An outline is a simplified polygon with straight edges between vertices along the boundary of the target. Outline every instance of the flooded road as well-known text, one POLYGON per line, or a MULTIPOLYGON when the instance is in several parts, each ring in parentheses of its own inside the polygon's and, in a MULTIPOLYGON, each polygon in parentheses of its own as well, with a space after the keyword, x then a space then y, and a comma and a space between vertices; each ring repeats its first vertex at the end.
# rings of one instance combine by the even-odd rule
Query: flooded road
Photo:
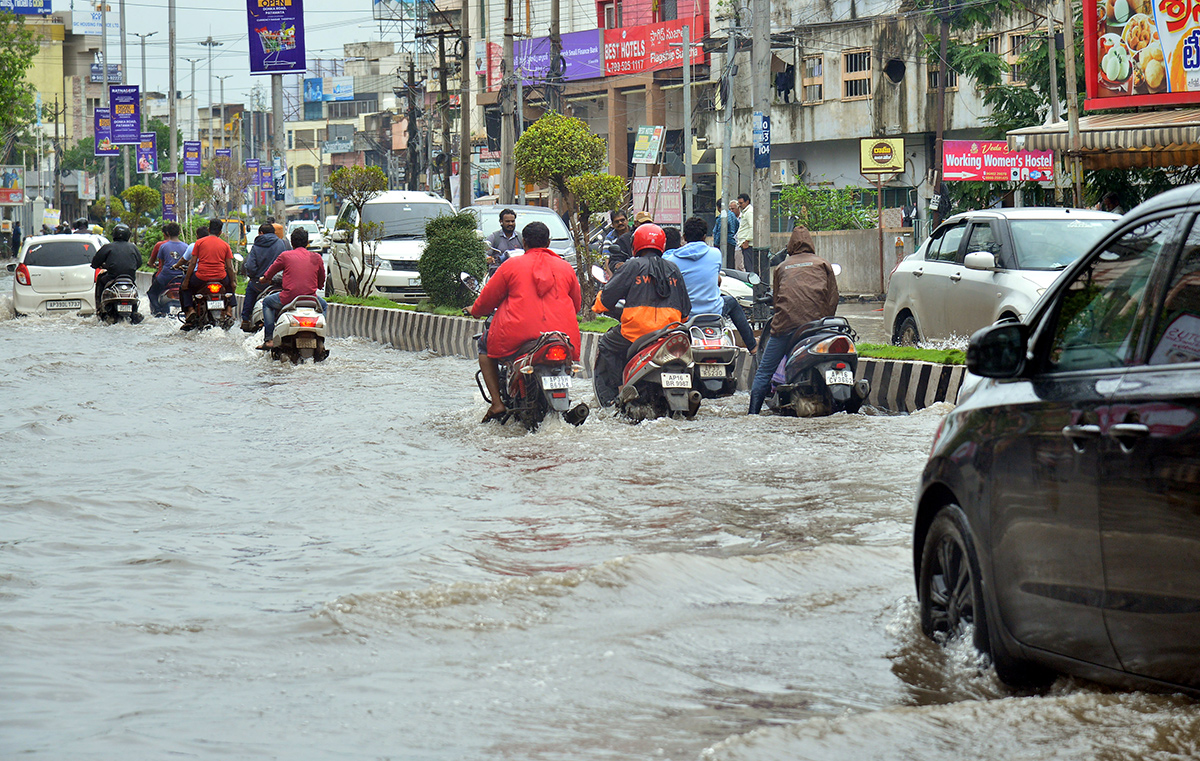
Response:
POLYGON ((554 421, 536 435, 477 424, 482 411, 469 361, 395 351, 361 340, 335 340, 327 363, 294 367, 268 362, 240 332, 184 336, 164 320, 111 328, 77 318, 11 319, 5 295, 0 333, 4 494, 0 520, 0 757, 72 758, 511 759, 1109 759, 1190 758, 1200 752, 1200 707, 1183 699, 1106 690, 1064 677, 1046 696, 1013 697, 966 650, 944 653, 920 636, 913 597, 908 523, 914 486, 944 407, 908 416, 838 416, 817 420, 745 417, 746 395, 704 405, 694 421, 659 421, 633 426, 599 414, 578 429, 554 421))

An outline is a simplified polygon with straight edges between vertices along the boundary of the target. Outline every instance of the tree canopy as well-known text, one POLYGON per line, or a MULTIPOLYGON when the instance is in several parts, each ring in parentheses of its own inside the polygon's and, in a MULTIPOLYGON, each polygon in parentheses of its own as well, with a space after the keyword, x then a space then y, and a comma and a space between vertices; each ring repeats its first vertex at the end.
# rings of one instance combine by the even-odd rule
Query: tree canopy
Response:
POLYGON ((513 158, 519 179, 524 182, 537 184, 550 183, 564 196, 569 193, 568 178, 597 172, 604 166, 607 156, 607 144, 605 139, 593 133, 584 121, 551 111, 546 113, 526 130, 516 144, 513 158))
POLYGON ((0 12, 0 103, 4 104, 0 111, 0 163, 8 163, 12 149, 17 140, 35 119, 34 88, 26 81, 26 74, 39 47, 35 33, 25 25, 23 17, 5 12, 0 12))

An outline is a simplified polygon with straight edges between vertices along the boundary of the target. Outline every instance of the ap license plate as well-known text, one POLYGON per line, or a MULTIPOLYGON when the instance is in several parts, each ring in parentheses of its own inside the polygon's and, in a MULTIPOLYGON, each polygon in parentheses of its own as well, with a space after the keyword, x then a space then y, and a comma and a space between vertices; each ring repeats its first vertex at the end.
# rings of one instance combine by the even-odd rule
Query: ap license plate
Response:
POLYGON ((723 378, 726 374, 726 365, 717 363, 711 363, 707 364, 698 364, 700 378, 723 378))
POLYGON ((315 349, 317 346, 317 338, 313 336, 297 336, 295 339, 295 344, 296 348, 305 349, 315 349))
POLYGON ((674 373, 661 373, 661 384, 663 388, 692 388, 691 377, 689 374, 674 373))
POLYGON ((223 300, 207 300, 207 308, 210 310, 224 309, 225 304, 223 300))
POLYGON ((552 390, 569 389, 571 378, 564 375, 562 376, 543 376, 541 379, 542 388, 546 390, 552 390))
POLYGON ((129 304, 122 303, 117 305, 117 311, 122 312, 132 312, 133 306, 129 304))
POLYGON ((854 371, 846 370, 841 371, 837 370, 827 370, 825 376, 826 385, 852 385, 854 382, 854 371))
POLYGON ((46 309, 81 309, 81 300, 58 300, 46 302, 46 309))

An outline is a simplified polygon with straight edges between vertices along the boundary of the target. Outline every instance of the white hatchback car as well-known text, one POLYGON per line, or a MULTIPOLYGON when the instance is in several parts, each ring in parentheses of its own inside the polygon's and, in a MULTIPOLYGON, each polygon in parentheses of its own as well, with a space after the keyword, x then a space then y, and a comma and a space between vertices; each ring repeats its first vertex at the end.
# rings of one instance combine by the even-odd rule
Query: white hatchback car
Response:
POLYGON ((884 307, 884 324, 890 329, 894 345, 915 345, 931 339, 967 338, 979 329, 1002 319, 1022 319, 1059 275, 1111 229, 1120 216, 1100 211, 1057 208, 1007 208, 975 211, 955 215, 942 224, 918 250, 901 261, 892 274, 884 307))
POLYGON ((16 262, 7 266, 14 273, 13 288, 13 305, 15 313, 24 315, 74 313, 89 315, 95 312, 94 286, 97 272, 90 267, 94 255, 109 240, 99 235, 60 234, 30 237, 24 241, 16 262))
POLYGON ((287 243, 290 239, 291 233, 298 228, 303 228, 309 233, 309 241, 308 250, 320 253, 326 253, 329 248, 329 241, 322 232, 320 227, 317 222, 309 220, 296 220, 288 223, 286 230, 287 243))

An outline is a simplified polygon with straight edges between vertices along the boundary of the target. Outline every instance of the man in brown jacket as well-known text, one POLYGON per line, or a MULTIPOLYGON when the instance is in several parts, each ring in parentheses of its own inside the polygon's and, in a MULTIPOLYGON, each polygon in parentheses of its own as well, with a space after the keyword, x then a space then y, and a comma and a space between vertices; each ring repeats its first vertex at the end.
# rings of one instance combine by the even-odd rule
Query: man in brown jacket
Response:
POLYGON ((793 231, 787 247, 787 257, 772 271, 772 283, 774 310, 770 324, 770 334, 763 343, 756 372, 751 389, 749 414, 758 414, 767 396, 772 376, 795 344, 793 335, 798 328, 812 321, 835 314, 839 299, 839 294, 833 269, 829 263, 815 254, 810 233, 805 227, 797 226, 793 231))

